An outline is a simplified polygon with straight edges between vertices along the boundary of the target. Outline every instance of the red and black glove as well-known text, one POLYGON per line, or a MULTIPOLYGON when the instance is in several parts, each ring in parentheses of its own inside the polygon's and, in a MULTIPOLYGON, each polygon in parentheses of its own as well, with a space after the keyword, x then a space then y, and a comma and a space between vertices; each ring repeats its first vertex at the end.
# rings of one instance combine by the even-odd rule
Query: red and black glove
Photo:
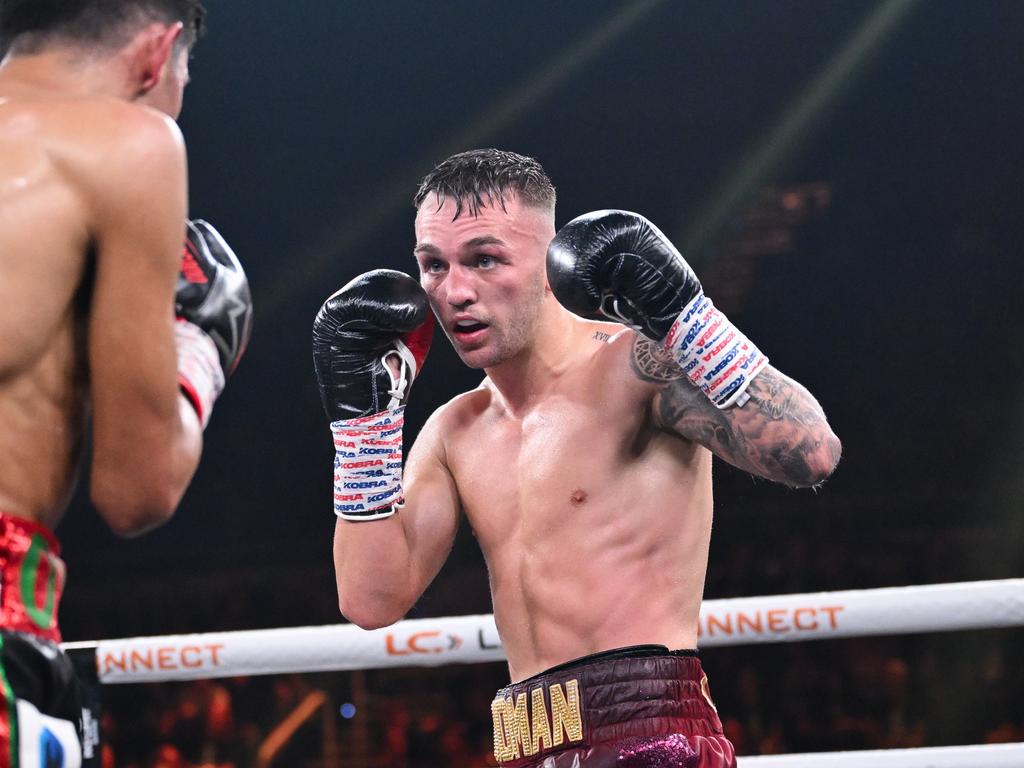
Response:
POLYGON ((181 388, 195 408, 204 428, 208 422, 214 402, 224 388, 226 379, 236 368, 250 340, 253 318, 253 303, 247 278, 238 258, 219 233, 204 220, 187 221, 175 299, 176 322, 175 329, 178 357, 178 380, 181 388))
POLYGON ((323 406, 330 421, 336 449, 334 502, 336 515, 349 520, 371 520, 391 516, 402 501, 402 432, 404 408, 411 385, 428 353, 434 325, 426 294, 414 278, 394 270, 375 270, 357 277, 325 301, 313 324, 313 355, 323 406))

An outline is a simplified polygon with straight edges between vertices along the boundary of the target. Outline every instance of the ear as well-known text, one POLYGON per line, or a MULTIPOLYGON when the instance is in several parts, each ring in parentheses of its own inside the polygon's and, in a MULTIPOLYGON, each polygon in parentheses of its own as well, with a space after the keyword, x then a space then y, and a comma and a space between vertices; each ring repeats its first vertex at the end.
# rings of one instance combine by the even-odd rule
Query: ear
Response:
POLYGON ((183 23, 177 22, 171 25, 161 24, 152 24, 139 35, 136 49, 133 56, 139 95, 145 94, 155 88, 161 81, 166 73, 166 68, 174 53, 176 44, 183 31, 183 23))

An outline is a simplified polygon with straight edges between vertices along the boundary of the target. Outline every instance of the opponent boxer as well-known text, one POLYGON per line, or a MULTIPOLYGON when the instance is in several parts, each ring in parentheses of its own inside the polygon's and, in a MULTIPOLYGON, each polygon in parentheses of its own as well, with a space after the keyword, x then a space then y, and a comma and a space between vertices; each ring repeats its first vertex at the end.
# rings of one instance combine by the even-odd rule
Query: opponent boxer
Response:
POLYGON ((54 533, 75 482, 90 419, 92 427, 91 497, 99 514, 119 535, 135 536, 169 519, 196 468, 211 407, 244 349, 252 317, 249 290, 239 263, 221 237, 205 222, 187 222, 186 163, 182 138, 173 120, 180 111, 191 46, 200 31, 204 11, 196 0, 4 0, 0 5, 0 31, 6 56, 0 64, 0 370, 0 674, 0 766, 80 765, 82 757, 75 726, 81 717, 72 670, 58 647, 57 607, 65 576, 54 533))
POLYGON ((315 349, 324 402, 335 434, 335 562, 341 612, 365 629, 385 626, 403 617, 437 573, 451 547, 461 509, 472 526, 488 564, 495 617, 514 683, 497 694, 492 708, 496 758, 502 766, 609 767, 728 766, 736 764, 694 650, 710 540, 712 454, 754 474, 792 486, 815 486, 830 476, 841 450, 816 400, 802 387, 768 364, 766 356, 705 297, 695 275, 665 236, 639 214, 606 210, 578 218, 554 234, 555 190, 534 159, 487 149, 455 155, 430 172, 416 193, 415 251, 423 292, 409 276, 383 270, 360 277, 330 298, 317 317, 315 349), (487 373, 481 387, 457 397, 433 414, 412 448, 403 477, 401 465, 401 411, 426 350, 428 304, 464 362, 487 373))

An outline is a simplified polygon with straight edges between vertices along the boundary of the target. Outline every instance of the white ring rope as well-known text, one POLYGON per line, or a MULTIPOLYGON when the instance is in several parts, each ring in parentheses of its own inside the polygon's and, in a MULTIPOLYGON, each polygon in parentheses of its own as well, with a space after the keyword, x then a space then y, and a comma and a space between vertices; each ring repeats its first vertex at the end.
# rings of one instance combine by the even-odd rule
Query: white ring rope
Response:
POLYGON ((1024 765, 1024 743, 928 748, 797 754, 738 758, 738 768, 852 768, 856 766, 860 768, 1019 768, 1024 765))
MULTIPOLYGON (((108 684, 184 680, 251 675, 295 673, 499 661, 505 659, 492 614, 402 621, 384 629, 365 631, 351 625, 340 625, 137 638, 65 644, 65 649, 95 649, 100 682, 108 684)), ((704 601, 699 621, 701 647, 958 630, 1024 626, 1024 579, 1001 580, 704 601)))

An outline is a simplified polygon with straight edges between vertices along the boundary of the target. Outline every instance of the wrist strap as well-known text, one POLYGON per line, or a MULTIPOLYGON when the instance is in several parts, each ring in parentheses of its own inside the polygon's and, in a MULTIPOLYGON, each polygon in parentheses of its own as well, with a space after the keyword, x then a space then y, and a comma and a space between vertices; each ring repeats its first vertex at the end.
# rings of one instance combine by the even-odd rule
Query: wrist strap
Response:
POLYGON ((193 323, 182 318, 177 318, 175 324, 175 338, 178 360, 177 365, 179 385, 195 409, 204 430, 209 420, 214 402, 223 390, 225 385, 225 378, 217 348, 214 342, 203 330, 193 323))
POLYGON ((331 426, 336 453, 334 467, 334 507, 336 516, 351 521, 365 521, 381 519, 392 516, 404 500, 401 482, 403 462, 402 445, 402 431, 404 424, 404 406, 386 410, 369 416, 333 422, 331 426))
POLYGON ((712 301, 701 293, 690 302, 675 321, 663 343, 665 350, 673 357, 692 383, 696 386, 720 409, 743 403, 748 399, 744 394, 751 381, 768 363, 768 358, 713 305, 712 301))

